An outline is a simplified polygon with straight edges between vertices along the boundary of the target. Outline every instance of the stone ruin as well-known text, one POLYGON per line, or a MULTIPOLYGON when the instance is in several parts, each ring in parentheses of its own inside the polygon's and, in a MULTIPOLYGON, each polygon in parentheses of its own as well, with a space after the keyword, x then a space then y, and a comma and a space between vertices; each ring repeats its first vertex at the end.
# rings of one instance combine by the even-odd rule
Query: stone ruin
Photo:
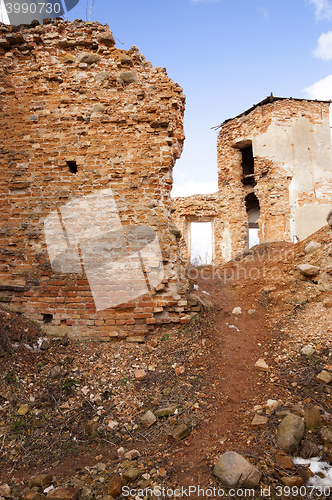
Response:
POLYGON ((279 98, 272 95, 233 119, 227 120, 219 127, 217 146, 218 164, 218 192, 208 195, 198 195, 173 199, 173 216, 183 236, 180 243, 188 263, 191 254, 190 222, 211 222, 213 235, 213 265, 219 265, 232 259, 248 249, 251 232, 256 236, 256 242, 286 241, 293 242, 304 239, 326 224, 326 217, 332 204, 332 166, 329 109, 330 101, 316 101, 303 99, 279 98))
POLYGON ((0 151, 2 214, 0 226, 0 299, 3 308, 21 313, 42 326, 47 333, 81 339, 143 341, 148 332, 165 323, 188 323, 201 306, 189 295, 185 267, 190 260, 190 222, 211 222, 213 231, 213 265, 223 264, 248 248, 251 229, 255 229, 260 242, 279 240, 294 241, 304 238, 325 224, 332 196, 331 145, 329 119, 329 102, 269 97, 237 117, 221 124, 218 138, 219 189, 217 193, 171 199, 172 170, 181 153, 184 139, 183 122, 185 99, 182 88, 168 77, 165 68, 153 68, 135 45, 128 51, 116 47, 112 33, 105 24, 77 20, 73 23, 58 19, 11 27, 0 24, 0 76, 2 144, 0 151))
POLYGON ((11 27, 0 24, 0 58, 1 126, 3 141, 0 151, 2 208, 0 256, 1 263, 0 300, 6 309, 16 311, 37 322, 50 334, 100 340, 123 339, 130 341, 143 341, 146 334, 157 325, 173 322, 188 323, 192 315, 186 299, 187 283, 177 241, 178 237, 171 218, 172 169, 182 150, 184 138, 183 121, 185 98, 181 87, 169 78, 164 68, 153 68, 135 45, 128 51, 116 48, 112 33, 107 26, 96 22, 67 22, 58 19, 11 27))

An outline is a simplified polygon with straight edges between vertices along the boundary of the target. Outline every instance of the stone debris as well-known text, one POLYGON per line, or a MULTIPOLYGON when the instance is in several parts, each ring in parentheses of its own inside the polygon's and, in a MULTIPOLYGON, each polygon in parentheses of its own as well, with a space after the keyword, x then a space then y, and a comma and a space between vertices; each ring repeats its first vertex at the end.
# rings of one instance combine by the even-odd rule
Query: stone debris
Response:
POLYGON ((324 384, 329 384, 332 380, 332 375, 329 371, 325 370, 323 370, 317 375, 316 380, 319 382, 326 383, 324 384))
POLYGON ((291 487, 289 488, 295 487, 299 488, 304 485, 303 479, 299 476, 290 476, 286 477, 282 477, 281 480, 285 486, 291 487))
POLYGON ((232 310, 232 314, 237 315, 243 314, 242 313, 241 307, 236 307, 232 310))
POLYGON ((320 270, 320 268, 316 266, 309 264, 300 264, 299 266, 298 264, 298 269, 303 276, 315 276, 319 274, 320 270))
POLYGON ((235 452, 229 451, 220 456, 213 470, 214 475, 218 477, 227 488, 241 488, 243 487, 248 488, 255 488, 258 484, 262 475, 261 471, 242 456, 235 452))
POLYGON ((267 426, 269 420, 268 417, 262 416, 258 414, 256 414, 253 419, 251 423, 251 426, 254 428, 262 428, 267 426))
POLYGON ((138 381, 142 381, 142 380, 146 379, 147 375, 147 373, 142 369, 138 369, 140 370, 136 370, 134 375, 136 380, 138 381))
POLYGON ((273 412, 281 404, 279 401, 271 399, 268 399, 267 403, 265 405, 265 409, 267 414, 269 414, 273 412))
POLYGON ((129 451, 124 454, 124 458, 129 460, 133 460, 138 459, 141 455, 139 451, 135 449, 129 451))
POLYGON ((176 411, 177 407, 176 405, 172 405, 172 406, 161 408, 155 411, 155 416, 159 418, 162 417, 167 416, 174 415, 175 411, 176 411))
POLYGON ((255 368, 260 371, 266 372, 269 371, 269 367, 263 358, 260 358, 255 364, 255 368))
POLYGON ((278 445, 285 451, 291 453, 295 451, 304 435, 305 426, 303 420, 299 417, 292 414, 288 414, 282 421, 278 426, 277 441, 278 445))
POLYGON ((190 430, 185 423, 178 425, 169 435, 170 438, 176 440, 174 441, 179 441, 183 439, 189 435, 190 434, 190 430))
POLYGON ((313 241, 311 241, 304 249, 305 254, 310 254, 316 251, 321 248, 322 245, 320 243, 313 241))
POLYGON ((157 420, 156 416, 149 410, 145 414, 140 417, 143 424, 146 428, 148 428, 156 422, 157 420))
POLYGON ((46 498, 50 500, 77 500, 79 497, 79 490, 75 488, 57 488, 47 493, 47 494, 46 498))
POLYGON ((0 497, 6 498, 10 498, 11 496, 11 489, 8 484, 0 484, 0 497))
POLYGON ((40 475, 30 478, 28 482, 28 486, 29 488, 38 487, 44 487, 42 488, 49 486, 53 480, 53 476, 51 474, 47 474, 45 475, 40 475))
POLYGON ((121 493, 122 482, 120 476, 116 474, 117 475, 112 476, 112 477, 108 483, 108 495, 109 495, 114 498, 118 497, 121 493))
POLYGON ((320 429, 322 426, 322 420, 320 410, 318 407, 314 406, 306 406, 304 410, 304 417, 305 427, 308 429, 320 429))
POLYGON ((316 349, 311 345, 309 344, 301 348, 301 354, 308 356, 312 356, 316 351, 316 349))

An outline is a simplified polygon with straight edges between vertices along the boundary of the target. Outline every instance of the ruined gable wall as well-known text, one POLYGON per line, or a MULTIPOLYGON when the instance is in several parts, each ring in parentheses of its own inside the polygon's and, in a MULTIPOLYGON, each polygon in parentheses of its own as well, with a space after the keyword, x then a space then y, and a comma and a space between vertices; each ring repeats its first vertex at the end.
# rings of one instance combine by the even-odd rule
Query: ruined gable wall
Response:
MULTIPOLYGON (((223 194, 226 205, 224 244, 228 241, 227 249, 229 258, 242 252, 246 248, 247 224, 247 216, 244 198, 252 189, 260 202, 259 237, 261 242, 280 240, 292 241, 293 236, 304 237, 304 233, 300 235, 302 227, 298 220, 302 205, 308 204, 309 215, 320 225, 326 223, 320 214, 326 211, 326 200, 331 204, 331 160, 329 126, 329 111, 327 103, 300 101, 286 99, 277 101, 257 107, 249 113, 229 121, 223 125, 218 137, 218 162, 219 188, 223 194), (255 187, 243 186, 242 181, 241 153, 240 148, 248 140, 252 141, 253 152, 255 164, 255 187), (322 189, 322 194, 317 198, 317 189, 322 189)), ((311 232, 319 228, 309 227, 311 232)))
POLYGON ((184 138, 183 129, 184 96, 181 87, 169 79, 165 69, 152 67, 134 46, 128 52, 114 47, 114 39, 108 28, 98 23, 55 21, 43 26, 13 28, 0 26, 1 127, 4 143, 0 153, 2 216, 0 228, 0 301, 13 306, 34 320, 41 322, 46 319, 45 330, 59 335, 68 334, 81 337, 102 339, 142 337, 156 323, 185 321, 188 310, 185 299, 186 285, 175 237, 170 231, 170 193, 172 185, 172 167, 181 153, 184 138), (156 230, 161 248, 165 275, 163 282, 147 295, 117 307, 97 312, 85 274, 62 274, 51 269, 47 253, 43 223, 48 214, 72 200, 111 188, 123 225, 146 225, 156 230), (70 172, 68 162, 76 162, 77 173, 70 172))

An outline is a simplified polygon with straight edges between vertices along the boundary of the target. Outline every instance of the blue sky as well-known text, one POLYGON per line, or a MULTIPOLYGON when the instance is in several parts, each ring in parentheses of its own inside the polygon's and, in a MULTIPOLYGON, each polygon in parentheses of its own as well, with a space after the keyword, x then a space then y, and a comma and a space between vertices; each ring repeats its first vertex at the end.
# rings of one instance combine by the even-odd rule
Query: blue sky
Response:
MULTIPOLYGON (((91 20, 107 23, 117 40, 117 47, 127 49, 135 44, 154 66, 166 67, 170 77, 182 86, 187 97, 185 120, 186 141, 181 159, 177 161, 174 171, 174 195, 185 195, 197 192, 210 192, 217 189, 216 144, 217 134, 211 128, 249 108, 272 92, 275 96, 289 97, 332 98, 332 0, 116 0, 112 1, 96 0, 92 10, 91 20)), ((77 18, 86 19, 84 1, 67 14, 70 20, 77 18)))

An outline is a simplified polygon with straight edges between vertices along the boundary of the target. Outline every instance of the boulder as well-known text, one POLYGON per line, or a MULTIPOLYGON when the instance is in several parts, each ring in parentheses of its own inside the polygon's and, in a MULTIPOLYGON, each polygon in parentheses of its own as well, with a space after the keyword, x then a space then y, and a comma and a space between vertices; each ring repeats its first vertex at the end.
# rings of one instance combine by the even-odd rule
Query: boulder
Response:
POLYGON ((103 44, 111 47, 115 45, 115 41, 113 35, 111 31, 107 32, 102 32, 97 35, 97 41, 101 44, 103 44))
POLYGON ((299 266, 298 264, 298 269, 302 275, 307 276, 315 276, 320 273, 320 268, 316 266, 309 264, 300 264, 299 266))
POLYGON ((277 442, 280 447, 287 452, 292 453, 298 446, 304 434, 305 427, 304 423, 301 418, 296 415, 288 414, 282 421, 279 425, 278 430, 277 438, 277 442))
POLYGON ((232 451, 229 451, 220 456, 213 470, 214 475, 220 479, 224 485, 230 488, 234 488, 235 487, 240 488, 242 487, 253 488, 257 486, 261 478, 262 473, 259 469, 243 457, 237 453, 232 451))
POLYGON ((124 72, 120 73, 120 79, 125 83, 133 83, 138 81, 138 76, 136 72, 132 71, 127 71, 129 72, 124 72))

